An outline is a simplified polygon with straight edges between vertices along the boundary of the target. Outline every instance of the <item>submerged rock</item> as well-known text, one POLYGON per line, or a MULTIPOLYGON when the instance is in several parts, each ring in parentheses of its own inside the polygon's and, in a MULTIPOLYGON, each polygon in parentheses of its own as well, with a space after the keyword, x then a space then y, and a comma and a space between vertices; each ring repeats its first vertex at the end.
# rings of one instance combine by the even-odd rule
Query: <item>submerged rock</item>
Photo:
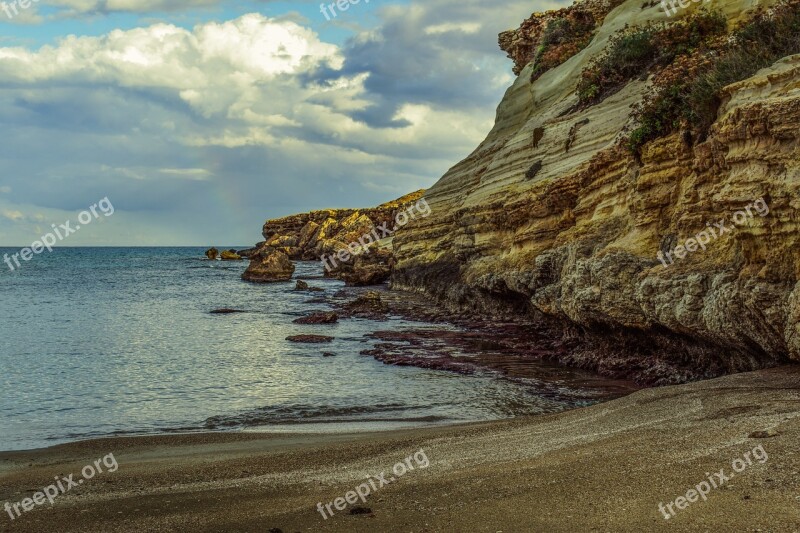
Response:
POLYGON ((334 337, 325 336, 317 335, 296 335, 286 337, 286 340, 291 342, 298 343, 303 343, 318 344, 329 343, 333 341, 334 337))
POLYGON ((210 312, 210 314, 228 314, 241 313, 245 313, 246 311, 239 310, 227 308, 220 308, 222 309, 217 309, 210 312))
POLYGON ((295 267, 289 258, 285 253, 270 247, 265 246, 252 256, 248 268, 242 275, 242 279, 253 282, 263 283, 285 281, 289 281, 295 271, 295 267))
POLYGON ((297 319, 292 322, 300 324, 332 324, 337 322, 339 317, 336 312, 324 312, 322 313, 316 313, 303 317, 297 319))
POLYGON ((294 290, 297 291, 321 292, 324 292, 324 289, 318 287, 310 286, 309 287, 308 283, 302 280, 297 280, 296 286, 295 286, 294 290))
POLYGON ((342 309, 347 315, 362 318, 379 319, 383 319, 389 310, 389 306, 381 298, 380 293, 373 291, 369 291, 357 297, 354 301, 344 304, 342 309))

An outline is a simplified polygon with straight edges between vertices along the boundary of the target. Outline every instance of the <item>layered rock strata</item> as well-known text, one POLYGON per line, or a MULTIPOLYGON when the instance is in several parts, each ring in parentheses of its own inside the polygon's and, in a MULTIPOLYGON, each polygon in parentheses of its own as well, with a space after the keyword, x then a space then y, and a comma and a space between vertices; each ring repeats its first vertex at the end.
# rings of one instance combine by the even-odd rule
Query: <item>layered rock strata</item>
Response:
MULTIPOLYGON (((257 246, 258 252, 250 259, 254 265, 260 264, 268 251, 275 250, 286 255, 289 259, 310 261, 319 260, 325 256, 334 256, 341 250, 347 250, 352 243, 358 244, 363 237, 383 225, 393 229, 398 212, 421 199, 425 191, 420 190, 374 208, 360 209, 330 209, 295 215, 267 221, 263 228, 264 241, 257 246)), ((369 248, 369 253, 354 254, 347 260, 327 261, 326 274, 343 280, 349 284, 358 286, 384 283, 389 278, 392 264, 391 237, 374 242, 369 248)))
MULTIPOLYGON (((631 107, 645 98, 648 80, 635 79, 601 103, 579 110, 575 90, 581 71, 604 50, 610 36, 622 28, 667 19, 658 5, 629 0, 609 11, 584 49, 532 81, 533 53, 520 39, 537 42, 531 32, 543 15, 536 15, 519 30, 503 36, 520 74, 499 105, 495 127, 476 150, 442 177, 425 195, 433 214, 397 233, 394 240, 395 265, 392 287, 425 292, 458 312, 531 315, 575 347, 558 358, 563 362, 649 383, 669 383, 758 368, 800 358, 800 131, 800 56, 784 58, 753 77, 725 88, 717 119, 705 141, 695 144, 680 133, 649 143, 636 158, 619 145, 632 123, 631 107), (763 197, 770 214, 753 216, 707 245, 666 266, 658 259, 718 221, 731 221, 735 214, 763 197)), ((720 5, 730 23, 745 18, 751 3, 741 0, 720 5)))

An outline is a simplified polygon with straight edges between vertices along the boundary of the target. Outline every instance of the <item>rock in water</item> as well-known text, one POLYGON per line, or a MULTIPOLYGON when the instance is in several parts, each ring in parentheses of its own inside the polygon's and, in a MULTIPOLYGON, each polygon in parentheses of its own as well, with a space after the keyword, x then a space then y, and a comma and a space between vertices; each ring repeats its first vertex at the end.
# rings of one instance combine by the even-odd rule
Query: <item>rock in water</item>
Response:
POLYGON ((323 292, 324 292, 324 289, 317 287, 309 286, 308 283, 302 280, 298 280, 294 290, 297 291, 323 292))
POLYGON ((221 259, 224 261, 239 261, 243 258, 234 251, 229 250, 227 251, 223 251, 221 254, 221 259))
POLYGON ((264 246, 256 254, 251 257, 250 263, 247 269, 242 275, 242 279, 247 281, 263 283, 285 281, 289 281, 294 273, 295 267, 289 258, 285 253, 270 247, 264 246))
POLYGON ((316 344, 329 343, 333 341, 334 337, 315 335, 297 335, 286 337, 286 340, 296 343, 305 343, 316 344))
POLYGON ((296 319, 293 323, 302 324, 332 324, 337 322, 339 317, 335 312, 324 312, 322 313, 317 313, 296 319))
POLYGON ((210 260, 216 260, 219 255, 219 251, 216 248, 212 247, 205 252, 206 257, 210 260))
POLYGON ((222 309, 217 309, 210 312, 212 314, 229 314, 240 313, 244 313, 245 311, 228 308, 220 308, 222 309))
POLYGON ((369 291, 343 306, 344 313, 354 317, 377 319, 385 318, 386 313, 389 311, 389 306, 381 298, 380 293, 373 291, 369 291))

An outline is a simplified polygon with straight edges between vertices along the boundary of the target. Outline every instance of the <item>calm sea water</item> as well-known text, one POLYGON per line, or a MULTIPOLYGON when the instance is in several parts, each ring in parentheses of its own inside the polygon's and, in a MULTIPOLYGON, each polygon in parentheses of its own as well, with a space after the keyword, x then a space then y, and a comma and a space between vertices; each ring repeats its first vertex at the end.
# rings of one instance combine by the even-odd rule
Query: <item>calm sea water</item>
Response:
MULTIPOLYGON (((371 346, 362 336, 376 330, 427 326, 398 319, 378 323, 364 319, 344 320, 333 326, 299 326, 291 320, 310 311, 330 309, 324 304, 308 303, 316 294, 293 292, 294 282, 256 286, 239 280, 246 263, 207 262, 201 248, 62 248, 36 257, 13 274, 0 262, 0 450, 26 449, 97 436, 209 430, 329 431, 484 420, 555 411, 572 406, 537 394, 536 388, 504 380, 491 373, 464 376, 447 372, 389 366, 358 353, 371 346), (337 337, 332 344, 320 346, 291 344, 284 337, 301 333, 322 333, 337 337), (213 315, 208 312, 224 306, 249 311, 243 314, 213 315), (336 352, 337 357, 322 358, 322 351, 336 352)), ((322 268, 317 263, 300 263, 295 277, 319 277, 322 268)), ((336 280, 315 279, 312 284, 324 288, 329 296, 344 286, 336 280)), ((0 249, 0 256, 19 250, 0 249)))

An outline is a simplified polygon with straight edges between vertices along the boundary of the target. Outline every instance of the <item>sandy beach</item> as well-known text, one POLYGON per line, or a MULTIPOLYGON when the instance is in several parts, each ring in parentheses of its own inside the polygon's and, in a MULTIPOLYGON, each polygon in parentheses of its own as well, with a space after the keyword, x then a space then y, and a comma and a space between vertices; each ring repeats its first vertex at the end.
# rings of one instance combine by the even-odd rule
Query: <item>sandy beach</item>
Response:
POLYGON ((800 368, 791 366, 674 387, 644 390, 617 400, 554 415, 456 427, 363 434, 210 434, 91 440, 42 450, 0 453, 0 500, 13 504, 33 495, 57 476, 79 475, 83 467, 111 453, 118 462, 119 470, 98 475, 55 499, 53 507, 46 503, 12 521, 7 513, 0 520, 1 531, 36 532, 58 529, 65 531, 235 531, 239 532, 368 531, 773 531, 800 531, 800 411, 800 368), (430 466, 412 470, 358 502, 324 520, 317 508, 353 490, 368 477, 390 472, 394 464, 423 449, 430 466), (687 503, 667 520, 660 509, 722 469, 730 479, 694 503, 687 503), (733 462, 760 445, 766 455, 735 473, 733 462), (372 513, 350 514, 352 507, 368 507, 372 513))

